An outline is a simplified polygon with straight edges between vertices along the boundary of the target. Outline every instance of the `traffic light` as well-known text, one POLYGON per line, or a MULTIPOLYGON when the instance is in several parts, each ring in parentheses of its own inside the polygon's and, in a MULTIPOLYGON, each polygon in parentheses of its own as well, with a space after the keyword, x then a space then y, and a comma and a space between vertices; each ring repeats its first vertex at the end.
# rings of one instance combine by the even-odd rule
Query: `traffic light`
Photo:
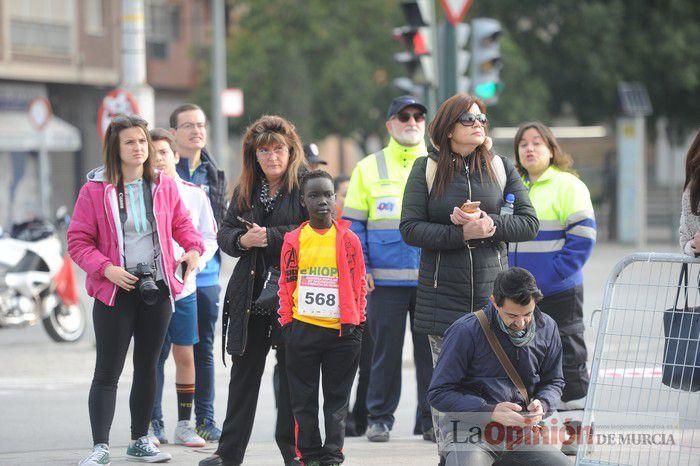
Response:
POLYGON ((463 23, 459 23, 455 25, 455 68, 456 76, 455 78, 456 92, 469 92, 471 81, 469 71, 471 53, 469 47, 470 25, 463 23))
POLYGON ((405 50, 394 55, 394 60, 406 67, 406 76, 394 79, 393 84, 403 91, 410 94, 419 94, 423 92, 424 86, 434 86, 435 77, 432 53, 433 49, 433 42, 429 25, 432 21, 429 4, 429 0, 402 1, 401 7, 407 24, 394 29, 394 38, 402 43, 405 50))
POLYGON ((500 70, 502 66, 502 60, 500 48, 500 40, 502 33, 502 28, 500 22, 491 18, 476 18, 471 21, 472 41, 472 83, 472 93, 487 104, 495 104, 503 86, 500 80, 500 70))

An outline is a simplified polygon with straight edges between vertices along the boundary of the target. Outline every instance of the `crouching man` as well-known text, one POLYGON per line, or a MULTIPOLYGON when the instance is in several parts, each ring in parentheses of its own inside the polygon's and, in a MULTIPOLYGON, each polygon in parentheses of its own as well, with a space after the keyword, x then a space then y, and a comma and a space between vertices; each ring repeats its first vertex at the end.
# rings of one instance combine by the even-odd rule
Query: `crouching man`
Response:
POLYGON ((434 371, 427 398, 430 405, 442 413, 442 427, 448 439, 446 451, 440 452, 449 466, 502 464, 535 465, 570 465, 571 461, 537 432, 543 432, 541 421, 558 405, 564 384, 562 369, 562 347, 557 327, 553 319, 539 310, 536 304, 542 297, 534 278, 528 271, 516 267, 499 273, 495 280, 493 293, 485 309, 466 315, 455 322, 445 333, 443 349, 434 371), (484 433, 474 438, 473 432, 484 433))

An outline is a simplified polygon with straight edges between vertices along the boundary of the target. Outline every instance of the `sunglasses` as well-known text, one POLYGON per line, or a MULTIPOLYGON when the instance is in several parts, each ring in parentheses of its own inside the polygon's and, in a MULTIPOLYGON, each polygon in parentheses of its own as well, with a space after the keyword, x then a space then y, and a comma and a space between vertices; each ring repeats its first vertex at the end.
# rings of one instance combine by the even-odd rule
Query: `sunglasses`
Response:
POLYGON ((410 113, 412 112, 400 112, 396 114, 397 119, 402 123, 407 123, 412 116, 416 123, 424 122, 425 118, 425 114, 422 112, 410 113))
POLYGON ((489 122, 485 114, 474 114, 469 112, 465 112, 460 115, 458 119, 459 123, 466 127, 470 127, 475 125, 474 124, 478 121, 483 127, 489 122))

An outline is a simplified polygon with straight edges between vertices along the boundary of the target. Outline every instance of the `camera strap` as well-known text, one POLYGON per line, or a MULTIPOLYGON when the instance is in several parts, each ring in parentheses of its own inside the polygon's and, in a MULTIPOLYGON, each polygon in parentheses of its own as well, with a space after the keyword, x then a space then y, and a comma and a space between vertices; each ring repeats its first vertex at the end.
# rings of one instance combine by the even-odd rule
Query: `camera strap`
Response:
MULTIPOLYGON (((144 179, 142 181, 142 188, 146 217, 151 227, 151 237, 153 246, 154 260, 159 256, 155 241, 156 228, 157 228, 153 211, 153 198, 151 188, 151 184, 148 180, 144 179)), ((126 205, 126 197, 124 183, 122 179, 117 186, 117 196, 119 215, 122 231, 122 236, 125 242, 125 226, 128 216, 126 205)), ((126 247, 124 247, 124 252, 122 255, 125 268, 126 266, 126 247)))

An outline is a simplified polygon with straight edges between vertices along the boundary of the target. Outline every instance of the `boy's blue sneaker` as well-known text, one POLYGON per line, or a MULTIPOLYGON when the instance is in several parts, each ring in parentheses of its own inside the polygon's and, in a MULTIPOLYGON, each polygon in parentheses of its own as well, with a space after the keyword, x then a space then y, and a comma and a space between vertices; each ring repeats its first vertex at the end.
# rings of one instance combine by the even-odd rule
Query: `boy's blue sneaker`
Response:
POLYGON ((221 436, 221 430, 218 428, 213 420, 207 420, 197 425, 195 430, 198 435, 205 440, 209 442, 218 442, 221 436))
POLYGON ((149 440, 148 436, 142 436, 137 440, 130 443, 127 449, 126 458, 133 461, 147 462, 149 463, 166 462, 173 458, 169 453, 162 452, 149 440))
POLYGON ((165 433, 164 423, 163 420, 153 419, 150 423, 148 433, 149 438, 155 446, 159 446, 162 444, 168 444, 168 440, 165 433))

